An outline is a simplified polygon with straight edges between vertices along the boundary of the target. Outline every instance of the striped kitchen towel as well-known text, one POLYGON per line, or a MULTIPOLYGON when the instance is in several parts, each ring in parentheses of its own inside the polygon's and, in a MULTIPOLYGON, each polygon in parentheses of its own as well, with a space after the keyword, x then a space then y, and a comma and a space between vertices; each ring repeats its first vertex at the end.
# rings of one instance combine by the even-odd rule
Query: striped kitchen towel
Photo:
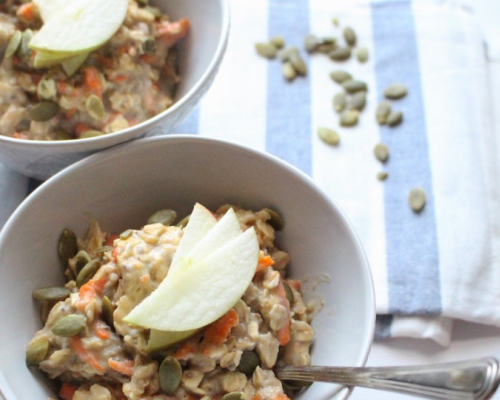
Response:
MULTIPOLYGON (((500 266, 498 260, 500 241, 498 181, 485 55, 482 36, 472 14, 454 3, 439 1, 382 0, 354 2, 339 0, 231 0, 232 26, 227 53, 214 84, 199 106, 176 131, 224 139, 274 154, 309 174, 343 209, 352 221, 364 245, 373 271, 378 315, 378 335, 383 337, 400 336, 431 338, 444 345, 449 342, 453 318, 500 326, 500 266), (331 99, 342 88, 330 79, 329 72, 341 68, 368 85, 367 104, 356 127, 340 127, 331 99), (351 26, 357 33, 357 47, 369 48, 369 60, 362 64, 353 56, 348 61, 335 63, 323 54, 306 54, 302 45, 304 36, 311 33, 321 37, 341 37, 344 26, 351 26), (308 74, 289 83, 281 76, 281 61, 261 58, 255 52, 254 43, 267 40, 274 35, 283 35, 287 46, 299 46, 308 68, 308 74), (407 97, 392 102, 393 108, 404 113, 404 122, 397 127, 379 126, 375 119, 375 106, 382 100, 384 87, 399 82, 408 88, 407 97), (426 190, 427 202, 423 211, 417 214, 410 209, 407 198, 410 190, 417 186, 426 190), (318 127, 331 127, 341 135, 340 146, 333 147, 321 142, 316 132, 318 127), (386 143, 390 152, 389 160, 383 165, 373 156, 373 147, 380 142, 386 143), (379 181, 376 176, 382 170, 390 176, 384 181, 379 181), (334 17, 340 22, 338 27, 331 22, 334 17)), ((27 190, 29 180, 2 169, 0 173, 1 218, 5 218, 27 190)))

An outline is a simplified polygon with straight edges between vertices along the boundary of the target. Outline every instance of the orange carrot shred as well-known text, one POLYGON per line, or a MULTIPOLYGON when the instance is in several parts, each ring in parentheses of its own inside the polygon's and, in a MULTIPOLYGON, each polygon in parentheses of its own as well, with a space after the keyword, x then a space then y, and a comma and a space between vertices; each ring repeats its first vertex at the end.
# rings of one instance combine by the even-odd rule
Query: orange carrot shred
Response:
POLYGON ((262 271, 263 270, 270 266, 274 265, 274 261, 271 256, 267 255, 265 255, 261 252, 260 256, 256 270, 256 272, 262 271))
POLYGON ((184 18, 177 21, 171 22, 167 21, 157 24, 156 29, 159 36, 166 42, 168 46, 171 46, 186 35, 190 27, 190 22, 184 18))
POLYGON ((191 354, 195 353, 195 349, 194 347, 191 343, 187 342, 185 343, 184 343, 179 347, 174 355, 175 359, 184 359, 191 354))
POLYGON ((83 310, 89 303, 102 293, 108 278, 107 278, 106 274, 98 280, 92 279, 80 287, 79 292, 79 301, 76 307, 80 310, 83 310))
POLYGON ((132 376, 134 367, 134 361, 130 360, 121 360, 119 361, 109 357, 108 362, 108 366, 112 369, 123 374, 123 375, 132 376))
POLYGON ((119 238, 119 235, 117 234, 107 234, 104 245, 107 246, 113 246, 115 240, 119 238))
POLYGON ((279 394, 277 395, 272 399, 275 400, 290 400, 290 399, 287 395, 283 394, 279 394))
POLYGON ((60 397, 64 400, 72 400, 75 393, 77 389, 75 386, 69 383, 65 382, 66 383, 63 383, 58 393, 60 397))
POLYGON ((102 98, 102 91, 101 82, 100 78, 99 73, 95 67, 90 66, 85 68, 84 72, 85 76, 85 85, 88 92, 102 98))
POLYGON ((204 342, 210 344, 217 345, 221 345, 225 342, 231 331, 231 329, 239 323, 239 318, 237 313, 234 309, 230 309, 227 313, 211 324, 205 329, 204 336, 204 342))
POLYGON ((17 15, 28 21, 30 21, 34 19, 35 15, 35 7, 33 2, 29 2, 31 3, 26 3, 20 6, 17 12, 17 15))
POLYGON ((111 335, 110 336, 110 331, 108 326, 104 323, 97 321, 94 325, 94 332, 97 337, 103 340, 109 339, 111 335))
POLYGON ((290 307, 289 302, 286 297, 286 291, 281 280, 279 284, 276 288, 277 294, 280 299, 281 304, 286 308, 287 312, 288 320, 286 324, 276 332, 279 343, 282 347, 289 343, 290 339, 290 307))
POLYGON ((90 365, 95 370, 99 373, 103 374, 106 370, 106 366, 103 365, 98 357, 90 351, 84 348, 81 338, 76 335, 71 337, 70 338, 70 345, 75 351, 81 360, 90 365))

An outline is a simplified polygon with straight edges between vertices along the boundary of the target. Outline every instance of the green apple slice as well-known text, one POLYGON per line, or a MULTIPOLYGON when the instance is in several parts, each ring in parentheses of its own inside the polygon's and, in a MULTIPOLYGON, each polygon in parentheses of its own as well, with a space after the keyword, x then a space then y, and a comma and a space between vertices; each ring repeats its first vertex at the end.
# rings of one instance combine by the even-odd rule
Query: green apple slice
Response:
POLYGON ((41 17, 44 22, 48 22, 52 18, 58 14, 62 10, 70 4, 71 0, 35 0, 34 2, 38 7, 41 17))
POLYGON ((259 256, 259 247, 256 233, 252 227, 227 243, 204 259, 167 277, 157 289, 130 312, 124 319, 128 323, 152 329, 167 331, 185 331, 200 328, 209 324, 225 314, 241 297, 249 285, 255 272, 259 256))
POLYGON ((169 331, 163 331, 152 329, 150 332, 148 343, 148 350, 151 352, 162 350, 167 348, 174 344, 186 339, 187 339, 197 333, 200 329, 194 329, 192 330, 175 332, 169 331))
POLYGON ((99 47, 109 40, 120 27, 125 18, 128 6, 128 0, 72 0, 54 16, 49 18, 42 27, 33 37, 30 43, 30 47, 38 51, 75 55, 91 51, 99 47))
POLYGON ((62 62, 61 64, 63 69, 67 75, 67 76, 71 77, 84 63, 88 57, 90 53, 82 53, 62 62))
POLYGON ((183 268, 187 268, 199 261, 200 261, 235 237, 241 234, 241 230, 239 222, 233 209, 231 207, 226 213, 206 235, 185 255, 174 259, 170 268, 169 274, 175 273, 183 268))
POLYGON ((40 68, 49 67, 54 65, 59 64, 72 58, 76 56, 72 55, 64 54, 49 53, 42 51, 38 51, 35 56, 34 61, 34 68, 40 68))

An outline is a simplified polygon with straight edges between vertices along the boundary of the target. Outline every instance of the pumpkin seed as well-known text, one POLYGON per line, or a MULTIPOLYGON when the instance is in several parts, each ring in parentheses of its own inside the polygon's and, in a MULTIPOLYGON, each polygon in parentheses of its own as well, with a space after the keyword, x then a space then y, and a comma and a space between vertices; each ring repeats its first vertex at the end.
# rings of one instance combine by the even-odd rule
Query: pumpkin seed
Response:
POLYGON ((352 94, 361 91, 367 91, 367 86, 364 82, 356 80, 349 80, 344 82, 343 81, 342 86, 343 86, 345 91, 352 94))
POLYGON ((71 292, 67 288, 63 287, 51 286, 43 287, 35 289, 32 293, 33 298, 43 301, 60 301, 65 299, 70 296, 71 292))
POLYGON ((339 144, 340 140, 340 135, 335 131, 331 129, 323 127, 319 127, 317 131, 320 138, 324 142, 333 146, 337 146, 339 144))
POLYGON ((321 39, 319 44, 316 48, 315 51, 323 53, 328 54, 334 50, 337 46, 337 43, 336 38, 332 37, 326 37, 321 39))
POLYGON ((366 104, 366 92, 362 91, 354 93, 351 97, 349 105, 350 109, 355 109, 359 111, 363 110, 366 104))
POLYGON ((337 17, 333 17, 335 18, 332 18, 332 22, 334 26, 338 27, 339 25, 339 19, 337 17))
POLYGON ((247 399, 246 395, 242 392, 236 392, 236 391, 224 395, 221 399, 222 400, 245 400, 247 399))
POLYGON ((340 84, 341 84, 349 80, 352 80, 352 76, 348 72, 341 70, 337 70, 330 73, 330 76, 332 80, 340 84))
POLYGON ((387 118, 387 124, 392 127, 399 125, 402 121, 403 120, 403 116, 402 112, 398 111, 392 111, 387 118))
POLYGON ((319 38, 314 35, 311 34, 304 37, 304 47, 306 51, 310 53, 315 51, 320 42, 319 38))
POLYGON ((389 156, 389 151, 388 147, 384 144, 382 143, 378 143, 374 148, 374 154, 377 159, 382 162, 386 162, 388 160, 389 156))
POLYGON ((41 315, 40 315, 42 323, 46 323, 48 319, 48 317, 52 309, 55 304, 55 302, 49 301, 43 301, 41 305, 41 315))
POLYGON ((336 94, 333 98, 333 107, 336 112, 343 112, 347 105, 347 97, 345 93, 341 92, 336 94))
POLYGON ((155 55, 156 53, 156 42, 154 38, 147 38, 142 44, 142 49, 145 54, 151 55, 155 55))
POLYGON ((87 111, 92 118, 98 121, 101 121, 104 117, 105 113, 104 106, 102 100, 96 95, 93 94, 89 95, 85 101, 85 106, 87 110, 87 111))
POLYGON ((367 48, 365 47, 361 48, 358 48, 356 54, 356 56, 357 58, 360 63, 364 63, 368 60, 369 56, 369 52, 367 48))
POLYGON ((71 140, 73 138, 68 132, 62 131, 57 131, 56 134, 56 140, 71 140))
POLYGON ((57 336, 64 337, 70 337, 75 335, 79 333, 84 329, 86 324, 86 320, 85 316, 78 314, 70 314, 63 317, 56 322, 52 328, 52 333, 57 336))
POLYGON ((307 67, 304 60, 302 58, 298 52, 295 52, 290 55, 289 60, 289 61, 297 72, 301 75, 306 75, 307 71, 307 67))
POLYGON ((177 213, 173 210, 169 209, 164 209, 156 212, 148 218, 147 223, 148 224, 160 223, 166 226, 168 226, 172 225, 177 217, 177 213))
POLYGON ((343 35, 346 42, 350 47, 354 47, 356 44, 356 34, 354 30, 350 27, 345 27, 343 31, 343 35))
POLYGON ((285 78, 289 81, 292 81, 297 76, 297 72, 290 61, 284 61, 282 65, 282 73, 285 78))
POLYGON ((311 386, 313 382, 296 380, 285 380, 284 379, 283 384, 292 389, 299 389, 311 386))
POLYGON ((280 215, 275 211, 269 208, 265 208, 264 210, 268 212, 270 216, 270 219, 266 221, 268 224, 272 226, 275 231, 281 231, 284 227, 284 221, 280 215))
POLYGON ((169 395, 173 395, 179 386, 181 381, 182 373, 182 369, 178 361, 174 357, 170 356, 164 359, 160 366, 159 371, 159 381, 161 389, 165 394, 169 395))
POLYGON ((61 234, 59 238, 58 245, 58 252, 60 261, 62 266, 66 267, 69 259, 75 256, 77 252, 77 238, 74 232, 68 229, 64 229, 61 234))
POLYGON ((329 54, 330 59, 334 60, 335 61, 344 61, 350 58, 351 56, 351 49, 348 47, 337 47, 331 52, 329 54))
POLYGON ((80 135, 80 137, 81 139, 97 137, 104 135, 104 133, 100 131, 94 130, 89 130, 84 132, 80 135))
POLYGON ((23 36, 21 32, 17 30, 16 30, 9 41, 5 51, 5 58, 9 58, 13 56, 19 47, 23 36))
POLYGON ((30 29, 26 29, 22 34, 22 36, 20 44, 18 49, 18 53, 21 58, 26 61, 28 61, 31 56, 32 52, 33 51, 29 48, 29 44, 33 36, 34 35, 32 30, 30 29))
POLYGON ((56 97, 57 92, 55 80, 50 78, 46 76, 44 76, 40 81, 37 86, 37 94, 40 99, 47 100, 54 100, 56 97))
POLYGON ((177 226, 183 228, 186 226, 189 221, 190 217, 190 215, 187 216, 182 219, 182 220, 177 223, 177 226))
POLYGON ((277 49, 273 44, 269 43, 266 43, 260 42, 255 44, 255 48, 258 54, 263 57, 270 59, 272 59, 276 56, 277 50, 277 49))
POLYGON ((102 298, 101 306, 102 308, 102 313, 104 321, 112 328, 114 329, 114 320, 113 316, 114 310, 111 301, 108 297, 104 295, 102 298))
POLYGON ((278 49, 280 49, 284 47, 285 43, 285 41, 283 37, 281 36, 274 36, 270 39, 270 43, 276 47, 278 49))
POLYGON ((45 122, 51 119, 56 116, 59 111, 59 106, 56 102, 44 100, 39 103, 29 110, 29 117, 34 121, 41 122, 45 122))
POLYGON ((425 206, 426 202, 426 195, 425 191, 421 188, 420 187, 416 187, 411 190, 408 198, 409 204, 412 210, 418 213, 418 212, 422 211, 425 206))
POLYGON ((377 173, 377 179, 381 181, 382 181, 388 178, 389 174, 387 172, 383 171, 377 173))
POLYGON ((29 366, 33 366, 37 365, 44 360, 48 352, 50 345, 49 341, 45 339, 41 339, 34 342, 28 344, 26 351, 26 364, 29 366))
POLYGON ((359 119, 359 111, 354 109, 353 110, 349 110, 341 114, 339 122, 341 126, 346 127, 350 127, 354 126, 358 123, 359 119))
POLYGON ((90 256, 86 251, 82 250, 76 254, 75 272, 76 272, 77 276, 81 270, 91 261, 91 257, 90 256))
POLYGON ((76 280, 76 286, 79 288, 90 280, 95 274, 99 269, 101 266, 99 261, 97 260, 92 260, 85 265, 78 274, 76 280))
POLYGON ((299 53, 299 51, 297 47, 287 47, 281 51, 280 56, 282 62, 289 61, 290 61, 290 57, 292 54, 299 53))
POLYGON ((286 297, 290 304, 294 303, 295 300, 293 292, 290 286, 284 281, 282 282, 286 295, 286 297))
POLYGON ((241 354, 240 362, 237 369, 241 372, 247 375, 252 375, 255 370, 261 363, 259 356, 253 351, 246 350, 248 351, 243 351, 242 356, 241 354))
POLYGON ((381 102, 377 107, 376 112, 376 116, 377 122, 381 125, 385 124, 387 121, 388 117, 391 112, 391 107, 390 103, 386 102, 381 102))
POLYGON ((389 99, 399 99, 403 97, 407 94, 407 88, 402 84, 392 84, 385 89, 384 92, 385 97, 389 99))

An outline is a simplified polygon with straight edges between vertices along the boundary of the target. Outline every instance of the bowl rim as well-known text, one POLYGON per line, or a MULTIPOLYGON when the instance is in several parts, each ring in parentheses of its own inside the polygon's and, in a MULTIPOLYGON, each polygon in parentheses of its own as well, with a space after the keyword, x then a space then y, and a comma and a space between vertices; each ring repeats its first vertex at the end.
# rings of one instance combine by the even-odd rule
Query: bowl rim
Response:
MULTIPOLYGON (((8 236, 10 231, 14 226, 18 218, 39 194, 51 189, 51 187, 59 178, 106 158, 112 154, 121 153, 129 149, 148 145, 155 142, 167 142, 172 145, 183 142, 196 142, 236 149, 256 157, 261 157, 294 175, 304 184, 311 189, 337 213, 347 229, 357 252, 363 262, 362 268, 366 278, 366 285, 369 290, 367 294, 367 310, 371 315, 366 326, 367 332, 362 344, 360 343, 361 351, 356 359, 355 366, 363 366, 367 361, 373 341, 376 315, 374 282, 368 258, 360 239, 352 223, 340 206, 317 185, 310 176, 292 165, 269 153, 243 145, 225 140, 186 134, 172 134, 170 135, 144 138, 121 144, 91 155, 67 167, 54 175, 44 182, 25 198, 8 219, 0 231, 0 249, 8 236)), ((343 399, 354 389, 340 385, 338 393, 343 399)), ((0 397, 8 398, 5 393, 9 393, 8 381, 5 388, 0 387, 0 397)))
POLYGON ((170 114, 172 114, 182 107, 199 93, 202 89, 204 84, 217 69, 222 59, 228 44, 230 27, 230 11, 229 0, 216 0, 220 7, 222 12, 221 18, 222 22, 221 27, 221 34, 214 54, 207 68, 192 88, 169 108, 154 116, 136 125, 125 129, 100 136, 73 140, 49 141, 12 138, 8 136, 0 135, 0 143, 4 142, 16 145, 27 146, 31 148, 36 148, 40 146, 45 148, 60 149, 70 148, 71 152, 86 151, 96 149, 106 146, 106 142, 111 141, 121 135, 125 137, 124 141, 132 139, 136 136, 136 131, 151 126, 170 114))

